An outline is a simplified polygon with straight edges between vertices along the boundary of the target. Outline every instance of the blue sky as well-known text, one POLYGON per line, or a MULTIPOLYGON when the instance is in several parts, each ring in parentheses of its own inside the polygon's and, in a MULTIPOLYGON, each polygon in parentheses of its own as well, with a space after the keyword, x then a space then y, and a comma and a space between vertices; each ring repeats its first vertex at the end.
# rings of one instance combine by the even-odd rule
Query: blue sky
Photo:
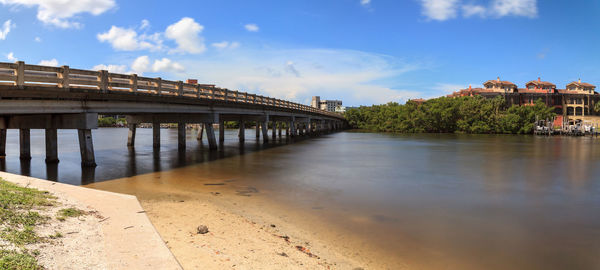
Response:
POLYGON ((28 63, 54 65, 68 65, 75 68, 104 69, 120 73, 134 73, 176 80, 195 78, 202 82, 309 104, 311 95, 319 95, 324 99, 342 99, 346 106, 378 104, 390 101, 402 102, 410 98, 439 96, 469 85, 479 86, 485 81, 499 76, 522 87, 528 81, 541 77, 563 89, 566 83, 579 79, 600 85, 598 16, 600 9, 600 2, 592 0, 567 1, 504 0, 355 0, 251 1, 247 0, 193 1, 78 0, 0 0, 0 61, 12 62, 17 59, 28 63))

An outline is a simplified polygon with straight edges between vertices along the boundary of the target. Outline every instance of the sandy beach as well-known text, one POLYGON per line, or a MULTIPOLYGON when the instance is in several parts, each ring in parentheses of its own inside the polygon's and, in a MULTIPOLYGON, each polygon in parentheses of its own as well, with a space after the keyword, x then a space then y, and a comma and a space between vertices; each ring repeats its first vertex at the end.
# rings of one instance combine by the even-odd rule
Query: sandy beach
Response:
POLYGON ((175 171, 169 171, 126 178, 92 184, 87 187, 134 195, 137 196, 150 219, 175 256, 185 269, 400 269, 405 268, 396 255, 377 251, 360 237, 332 226, 307 213, 290 211, 290 208, 272 201, 265 196, 259 196, 261 191, 249 186, 239 185, 234 180, 220 179, 203 179, 200 183, 170 176, 175 171), (200 224, 208 227, 209 232, 205 234, 197 234, 197 228, 200 224))

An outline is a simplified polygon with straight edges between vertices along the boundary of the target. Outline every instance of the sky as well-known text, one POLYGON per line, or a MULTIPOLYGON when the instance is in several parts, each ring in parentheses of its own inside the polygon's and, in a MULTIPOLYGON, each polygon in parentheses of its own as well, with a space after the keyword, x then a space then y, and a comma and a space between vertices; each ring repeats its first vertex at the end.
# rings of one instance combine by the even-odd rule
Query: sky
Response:
POLYGON ((115 73, 133 73, 172 80, 197 79, 202 83, 309 104, 313 95, 319 95, 323 99, 340 99, 346 107, 405 101, 412 98, 430 98, 444 95, 469 86, 477 87, 487 80, 500 78, 524 87, 525 82, 539 78, 555 83, 560 88, 577 79, 594 84, 600 84, 600 37, 599 26, 600 0, 563 1, 545 0, 240 0, 201 1, 74 0, 0 0, 0 62, 24 61, 28 63, 96 70, 105 69, 115 73))

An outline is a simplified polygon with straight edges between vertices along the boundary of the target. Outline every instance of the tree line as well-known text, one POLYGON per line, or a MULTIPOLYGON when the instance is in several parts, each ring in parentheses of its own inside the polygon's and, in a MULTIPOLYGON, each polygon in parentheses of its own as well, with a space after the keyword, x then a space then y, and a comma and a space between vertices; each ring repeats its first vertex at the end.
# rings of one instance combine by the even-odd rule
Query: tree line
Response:
POLYGON ((411 101, 401 104, 393 102, 382 105, 364 106, 348 109, 345 114, 347 120, 352 128, 381 132, 414 133, 463 133, 486 134, 523 134, 532 133, 537 119, 546 120, 552 120, 556 115, 551 107, 546 106, 541 100, 537 100, 534 105, 529 106, 507 105, 503 97, 498 96, 490 100, 480 96, 460 97, 456 98, 442 97, 428 100, 422 103, 411 101))

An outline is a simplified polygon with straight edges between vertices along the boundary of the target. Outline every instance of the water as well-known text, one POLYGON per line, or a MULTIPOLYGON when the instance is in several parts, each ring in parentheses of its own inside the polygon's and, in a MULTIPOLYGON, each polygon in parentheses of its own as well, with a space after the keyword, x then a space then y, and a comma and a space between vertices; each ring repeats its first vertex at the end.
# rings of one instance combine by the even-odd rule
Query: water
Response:
POLYGON ((76 184, 87 183, 176 168, 176 174, 187 176, 197 174, 206 177, 232 177, 250 184, 275 201, 300 210, 305 210, 334 225, 352 232, 416 269, 600 269, 600 144, 600 140, 589 138, 516 136, 426 135, 397 135, 343 132, 289 144, 278 142, 273 147, 254 142, 253 130, 247 130, 245 149, 240 150, 234 131, 228 131, 225 150, 211 153, 197 143, 191 131, 188 138, 188 150, 182 154, 176 150, 176 130, 162 130, 163 146, 159 157, 152 153, 150 129, 139 129, 136 150, 128 150, 125 146, 127 129, 100 129, 93 132, 98 166, 92 173, 80 170, 76 132, 59 132, 59 157, 61 161, 57 169, 47 169, 43 161, 43 133, 32 132, 32 164, 19 164, 16 134, 9 132, 8 151, 4 168, 9 171, 76 184))

